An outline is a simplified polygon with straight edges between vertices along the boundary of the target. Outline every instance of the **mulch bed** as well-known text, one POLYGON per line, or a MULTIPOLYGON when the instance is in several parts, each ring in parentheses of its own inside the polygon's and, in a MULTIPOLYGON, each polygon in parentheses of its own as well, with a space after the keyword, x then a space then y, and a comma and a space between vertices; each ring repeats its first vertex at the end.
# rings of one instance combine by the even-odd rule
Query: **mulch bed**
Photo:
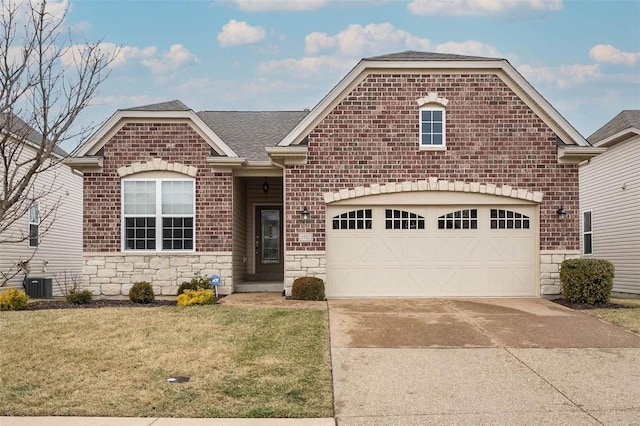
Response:
POLYGON ((102 299, 94 300, 87 304, 71 304, 63 300, 41 300, 30 302, 28 304, 26 310, 68 309, 85 309, 111 307, 121 307, 144 308, 164 306, 177 306, 176 300, 156 300, 150 303, 146 304, 133 303, 128 300, 102 299))
POLYGON ((574 310, 579 310, 602 309, 621 309, 632 308, 632 306, 613 303, 603 304, 594 304, 596 305, 574 303, 569 301, 565 299, 560 298, 551 300, 556 303, 564 306, 574 310))

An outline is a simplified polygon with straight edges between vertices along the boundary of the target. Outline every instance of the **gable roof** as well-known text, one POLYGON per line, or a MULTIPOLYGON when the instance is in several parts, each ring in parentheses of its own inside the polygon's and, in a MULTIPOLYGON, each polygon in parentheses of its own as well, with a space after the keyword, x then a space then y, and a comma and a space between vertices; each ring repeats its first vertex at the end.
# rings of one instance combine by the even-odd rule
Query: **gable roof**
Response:
POLYGON ((196 113, 204 122, 232 148, 237 155, 251 161, 266 161, 270 160, 264 147, 275 146, 286 135, 307 115, 310 111, 204 111, 196 113))
POLYGON ((587 138, 590 143, 599 146, 605 146, 612 145, 630 136, 636 135, 640 134, 640 110, 624 110, 587 138))
MULTIPOLYGON (((15 135, 16 139, 26 140, 36 147, 40 147, 43 141, 43 135, 19 117, 14 114, 4 113, 0 113, 0 129, 5 130, 15 135)), ((59 147, 53 147, 53 153, 58 156, 63 157, 69 156, 67 152, 59 147)))
POLYGON ((146 122, 153 120, 189 123, 192 127, 213 149, 218 155, 237 158, 237 154, 191 109, 179 100, 171 101, 125 109, 118 109, 79 149, 76 157, 94 156, 122 126, 128 122, 146 122))
POLYGON ((165 102, 135 107, 124 109, 124 111, 188 111, 191 109, 179 100, 173 100, 171 101, 165 102))
POLYGON ((277 146, 284 147, 300 144, 317 124, 349 93, 371 73, 390 73, 394 74, 416 72, 453 72, 457 70, 465 72, 492 73, 496 75, 528 105, 560 138, 567 145, 575 145, 583 147, 590 147, 589 142, 543 97, 536 91, 506 59, 493 58, 426 52, 406 51, 397 53, 362 59, 310 112, 277 146))
POLYGON ((369 61, 470 61, 503 60, 498 58, 494 58, 471 56, 454 54, 430 52, 425 52, 409 50, 407 51, 400 52, 377 56, 365 58, 362 60, 369 61))

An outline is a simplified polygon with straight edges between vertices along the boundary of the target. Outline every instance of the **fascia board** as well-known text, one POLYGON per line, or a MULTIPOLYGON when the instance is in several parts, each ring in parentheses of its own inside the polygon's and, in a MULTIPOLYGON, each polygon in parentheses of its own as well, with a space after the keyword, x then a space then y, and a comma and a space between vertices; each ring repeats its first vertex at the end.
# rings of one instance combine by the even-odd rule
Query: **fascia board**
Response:
POLYGON ((238 157, 236 153, 212 130, 192 111, 139 111, 119 110, 109 118, 87 142, 81 146, 76 156, 95 155, 111 138, 125 124, 131 120, 141 122, 148 120, 178 120, 191 121, 196 132, 207 141, 210 146, 216 150, 219 154, 223 154, 229 157, 238 157))
POLYGON ((543 97, 505 60, 488 60, 481 61, 362 61, 343 78, 281 142, 277 146, 287 146, 299 144, 318 123, 352 90, 368 75, 374 73, 404 73, 410 71, 417 73, 441 73, 450 72, 481 73, 494 72, 511 89, 566 143, 584 146, 590 146, 586 139, 570 125, 548 101, 543 97))
POLYGON ((593 145, 598 147, 602 146, 605 147, 609 147, 617 144, 618 143, 636 136, 640 136, 640 130, 634 127, 630 127, 614 134, 604 139, 594 143, 593 145))
POLYGON ((577 164, 590 159, 605 152, 608 148, 588 146, 587 147, 581 146, 563 146, 558 148, 558 163, 563 164, 577 164))

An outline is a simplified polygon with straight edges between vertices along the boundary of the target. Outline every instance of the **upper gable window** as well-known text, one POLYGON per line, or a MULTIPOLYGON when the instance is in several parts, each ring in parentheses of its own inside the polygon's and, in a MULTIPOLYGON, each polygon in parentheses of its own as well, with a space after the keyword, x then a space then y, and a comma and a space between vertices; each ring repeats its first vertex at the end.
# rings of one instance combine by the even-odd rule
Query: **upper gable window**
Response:
POLYGON ((439 96, 437 92, 430 92, 425 96, 416 100, 419 107, 420 132, 419 147, 423 150, 446 150, 446 108, 449 102, 445 97, 439 96))
POLYGON ((427 106, 420 108, 420 149, 444 149, 446 146, 446 111, 444 107, 437 105, 427 105, 427 106))

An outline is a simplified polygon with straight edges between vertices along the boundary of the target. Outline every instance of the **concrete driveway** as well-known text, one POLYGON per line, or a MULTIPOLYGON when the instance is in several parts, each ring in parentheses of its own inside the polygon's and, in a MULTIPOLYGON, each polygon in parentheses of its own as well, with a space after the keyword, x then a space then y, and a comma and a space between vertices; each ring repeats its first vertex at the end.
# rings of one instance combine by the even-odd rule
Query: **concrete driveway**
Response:
POLYGON ((533 299, 391 299, 329 300, 329 308, 336 417, 338 425, 511 424, 624 425, 640 424, 640 336, 546 300, 533 299))

